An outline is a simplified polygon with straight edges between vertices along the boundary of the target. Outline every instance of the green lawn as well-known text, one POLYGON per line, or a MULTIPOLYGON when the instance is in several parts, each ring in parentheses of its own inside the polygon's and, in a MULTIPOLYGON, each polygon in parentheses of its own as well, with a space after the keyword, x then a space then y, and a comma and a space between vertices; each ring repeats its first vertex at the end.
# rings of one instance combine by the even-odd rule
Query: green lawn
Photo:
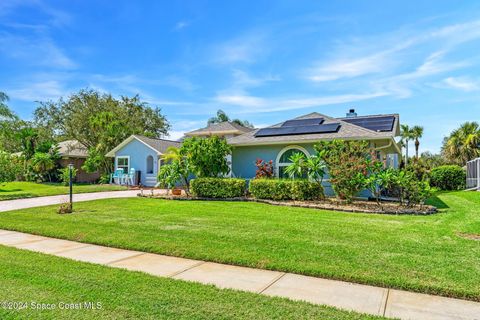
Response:
POLYGON ((231 202, 174 201, 140 198, 116 200, 106 200, 78 203, 74 215, 57 215, 55 206, 0 213, 0 228, 9 229, 86 242, 192 258, 317 276, 476 300, 480 300, 480 241, 463 238, 458 233, 480 234, 480 193, 468 192, 442 193, 434 200, 437 205, 444 208, 438 214, 427 216, 402 216, 350 213, 273 206, 259 203, 231 202))
MULTIPOLYGON (((69 192, 69 187, 56 183, 44 183, 22 182, 9 182, 7 183, 0 184, 0 200, 7 200, 23 198, 27 198, 45 196, 68 194, 69 192)), ((126 190, 126 187, 113 185, 77 184, 73 187, 74 193, 84 193, 104 191, 122 190, 126 190)))
POLYGON ((0 246, 0 302, 27 302, 29 308, 20 310, 7 310, 0 305, 0 319, 99 319, 268 319, 379 319, 374 317, 343 311, 328 307, 247 293, 230 290, 222 290, 209 286, 152 276, 138 272, 133 272, 74 261, 47 255, 0 246), (98 310, 60 310, 60 302, 67 303, 98 302, 102 307, 98 310), (30 302, 34 302, 34 306, 53 304, 57 306, 54 310, 34 310, 30 302))

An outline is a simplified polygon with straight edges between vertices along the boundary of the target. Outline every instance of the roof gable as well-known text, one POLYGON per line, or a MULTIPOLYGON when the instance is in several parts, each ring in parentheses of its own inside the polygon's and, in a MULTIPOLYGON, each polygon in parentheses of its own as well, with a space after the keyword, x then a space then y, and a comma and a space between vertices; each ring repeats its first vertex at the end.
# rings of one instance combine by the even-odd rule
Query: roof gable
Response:
POLYGON ((168 140, 164 139, 159 139, 149 138, 144 136, 138 135, 132 135, 126 139, 116 147, 110 151, 105 155, 108 157, 114 157, 117 152, 134 140, 138 141, 145 145, 154 151, 159 155, 162 155, 166 150, 170 146, 178 147, 182 144, 177 141, 168 140))

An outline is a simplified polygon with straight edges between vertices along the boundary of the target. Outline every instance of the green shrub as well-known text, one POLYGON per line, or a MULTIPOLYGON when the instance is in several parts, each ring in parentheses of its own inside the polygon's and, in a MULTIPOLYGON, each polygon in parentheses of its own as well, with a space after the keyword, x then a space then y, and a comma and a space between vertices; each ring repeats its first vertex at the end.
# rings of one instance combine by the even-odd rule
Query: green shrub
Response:
POLYGON ((464 169, 459 166, 455 165, 443 165, 445 166, 440 166, 433 169, 430 174, 430 182, 433 187, 436 187, 442 190, 460 190, 465 189, 466 175, 464 169))
POLYGON ((23 171, 23 159, 20 157, 14 156, 8 153, 0 151, 0 182, 6 182, 13 181, 17 179, 22 175, 23 171))
MULTIPOLYGON (((63 185, 69 185, 70 179, 69 172, 69 168, 67 167, 59 170, 60 174, 60 180, 62 181, 63 185)), ((72 168, 72 181, 76 181, 75 180, 77 173, 78 170, 76 168, 72 168)))
POLYGON ((246 183, 245 179, 229 178, 196 178, 190 181, 191 190, 194 195, 198 197, 213 198, 230 198, 241 197, 245 195, 246 187, 246 183))
POLYGON ((285 200, 317 200, 324 197, 323 188, 321 184, 303 179, 290 180, 286 179, 254 179, 250 181, 249 190, 254 197, 258 199, 285 200))

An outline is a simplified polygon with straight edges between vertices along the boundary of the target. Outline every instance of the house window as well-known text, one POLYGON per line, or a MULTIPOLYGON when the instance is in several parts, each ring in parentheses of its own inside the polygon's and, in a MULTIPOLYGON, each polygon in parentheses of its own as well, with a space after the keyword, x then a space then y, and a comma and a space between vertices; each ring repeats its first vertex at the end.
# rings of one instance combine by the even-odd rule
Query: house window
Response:
POLYGON ((153 156, 149 155, 147 158, 146 169, 146 173, 149 174, 153 174, 154 172, 154 161, 153 156))
POLYGON ((127 156, 123 156, 125 157, 117 157, 117 169, 122 169, 126 175, 129 171, 129 157, 127 156))
POLYGON ((280 151, 277 157, 276 164, 276 173, 279 178, 286 178, 290 177, 285 173, 285 168, 291 164, 290 158, 293 154, 297 153, 301 153, 305 155, 307 157, 311 156, 310 155, 306 149, 302 147, 298 146, 288 146, 280 151))

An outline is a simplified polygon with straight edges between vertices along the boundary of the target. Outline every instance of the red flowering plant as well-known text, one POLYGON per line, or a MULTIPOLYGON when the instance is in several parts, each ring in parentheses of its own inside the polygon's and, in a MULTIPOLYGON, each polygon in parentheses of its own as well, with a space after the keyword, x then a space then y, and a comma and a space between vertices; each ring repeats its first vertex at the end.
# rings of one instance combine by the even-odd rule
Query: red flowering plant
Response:
POLYGON ((271 160, 267 162, 263 160, 258 158, 255 162, 255 166, 257 167, 256 171, 256 175, 255 178, 269 178, 273 177, 273 161, 271 160))

